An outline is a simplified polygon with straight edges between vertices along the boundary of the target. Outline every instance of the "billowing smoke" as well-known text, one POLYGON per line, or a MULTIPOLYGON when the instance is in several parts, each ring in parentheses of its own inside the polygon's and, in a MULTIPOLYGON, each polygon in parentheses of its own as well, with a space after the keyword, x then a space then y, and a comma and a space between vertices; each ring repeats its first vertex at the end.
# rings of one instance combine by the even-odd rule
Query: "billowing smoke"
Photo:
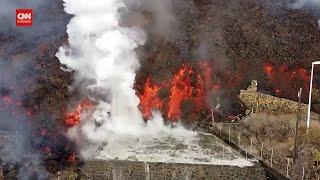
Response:
MULTIPOLYGON (((169 35, 174 32, 174 30, 177 26, 178 22, 177 18, 174 12, 174 7, 181 6, 182 2, 179 0, 178 1, 166 0, 158 1, 160 0, 140 0, 134 1, 126 0, 124 1, 129 10, 127 12, 129 16, 125 18, 127 23, 148 21, 151 17, 153 23, 146 27, 145 28, 148 34, 154 34, 165 37, 171 36, 169 35)), ((143 22, 139 24, 144 25, 143 22)))
MULTIPOLYGON (((194 1, 172 0, 138 0, 134 1, 128 0, 124 0, 127 10, 121 14, 120 23, 121 25, 130 26, 138 25, 143 28, 147 36, 147 40, 144 47, 148 49, 154 48, 165 41, 173 44, 178 47, 181 51, 182 58, 188 58, 189 52, 189 43, 188 41, 190 33, 185 27, 189 25, 185 21, 192 21, 197 15, 197 11, 193 2, 194 1)), ((153 52, 147 50, 142 53, 146 56, 153 52)))
MULTIPOLYGON (((83 116, 80 125, 70 129, 68 133, 69 137, 75 141, 80 147, 80 153, 84 159, 94 156, 97 151, 106 145, 115 144, 121 141, 122 137, 135 137, 147 133, 153 134, 167 128, 163 126, 161 115, 157 113, 155 115, 155 121, 145 125, 141 113, 138 108, 139 100, 133 87, 135 80, 136 72, 139 68, 140 64, 136 52, 136 48, 144 44, 147 35, 139 23, 128 26, 120 26, 119 19, 123 14, 128 12, 128 7, 133 7, 132 2, 128 4, 118 0, 110 0, 106 1, 94 0, 89 2, 84 0, 65 0, 65 11, 70 14, 74 15, 68 26, 67 32, 69 36, 69 45, 66 47, 61 47, 57 55, 62 64, 66 64, 68 68, 72 69, 77 71, 77 79, 80 81, 88 80, 92 83, 86 87, 85 92, 95 92, 104 96, 98 98, 89 93, 89 98, 98 104, 92 115, 88 117, 83 116)), ((168 17, 163 21, 157 20, 161 23, 166 22, 164 25, 168 27, 173 18, 168 17)), ((155 8, 154 4, 148 1, 145 5, 149 8, 150 5, 155 8)), ((159 16, 165 12, 164 9, 160 9, 161 13, 157 11, 159 16)), ((138 1, 136 5, 144 2, 138 1)))
MULTIPOLYGON (((31 0, 33 1, 17 0, 13 1, 9 0, 2 0, 0 3, 0 15, 1 19, 0 34, 0 133, 9 134, 13 139, 7 144, 0 144, 0 165, 5 166, 8 164, 17 164, 17 175, 18 179, 43 179, 47 172, 42 167, 42 155, 32 141, 35 140, 34 134, 37 128, 45 123, 41 118, 35 117, 30 107, 26 105, 25 101, 37 88, 39 75, 35 67, 39 68, 39 60, 48 61, 41 49, 41 45, 45 46, 50 43, 55 43, 65 32, 64 24, 65 16, 59 13, 60 5, 59 1, 53 1, 31 0), (17 27, 15 23, 16 19, 16 9, 31 8, 33 11, 33 27, 17 27), (53 13, 50 9, 58 10, 53 13)), ((36 106, 34 102, 32 105, 36 106)))
MULTIPOLYGON (((299 9, 306 8, 311 9, 317 12, 317 17, 319 17, 320 3, 320 1, 318 0, 297 0, 292 3, 288 5, 290 6, 289 7, 293 9, 299 9)), ((318 27, 320 27, 320 18, 318 21, 318 27)))
POLYGON ((311 8, 320 8, 320 1, 318 0, 296 0, 294 3, 290 4, 290 7, 295 9, 299 9, 304 7, 311 8))
POLYGON ((0 133, 3 131, 13 137, 13 140, 5 144, 0 144, 0 159, 1 165, 18 163, 20 165, 17 177, 20 179, 28 179, 32 176, 33 178, 39 178, 46 175, 44 168, 42 170, 40 164, 41 162, 41 156, 31 145, 32 133, 33 127, 30 121, 31 119, 29 110, 23 107, 23 99, 26 95, 34 90, 35 81, 31 77, 34 75, 30 69, 34 64, 32 57, 26 54, 22 54, 12 57, 7 54, 2 55, 4 56, 0 56, 0 133), (30 169, 30 165, 34 167, 30 169), (25 162, 31 164, 24 164, 25 162), (32 175, 29 172, 32 172, 32 175))

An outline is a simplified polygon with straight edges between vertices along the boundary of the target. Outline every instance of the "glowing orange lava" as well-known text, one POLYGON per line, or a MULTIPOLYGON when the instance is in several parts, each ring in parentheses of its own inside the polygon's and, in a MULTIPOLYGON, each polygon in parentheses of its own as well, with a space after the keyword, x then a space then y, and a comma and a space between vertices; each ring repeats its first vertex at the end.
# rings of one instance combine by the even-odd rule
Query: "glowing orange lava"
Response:
POLYGON ((92 109, 93 107, 93 105, 87 100, 85 100, 77 106, 75 110, 72 112, 67 113, 65 119, 65 123, 66 125, 71 127, 80 124, 81 116, 83 112, 83 111, 92 109))
POLYGON ((6 105, 13 104, 14 102, 15 101, 11 98, 13 97, 7 96, 2 96, 1 98, 6 105))
POLYGON ((172 81, 172 86, 170 90, 170 93, 168 107, 168 113, 167 115, 169 119, 173 120, 177 120, 180 118, 181 114, 181 105, 182 101, 190 98, 192 94, 192 90, 193 88, 191 84, 191 79, 190 79, 193 72, 193 71, 189 66, 183 65, 183 66, 174 77, 172 81))
POLYGON ((289 66, 285 64, 279 65, 281 66, 275 67, 270 64, 265 64, 264 67, 264 71, 272 83, 274 89, 273 90, 276 95, 280 96, 288 96, 289 98, 290 92, 287 90, 294 90, 298 91, 299 88, 302 87, 307 90, 309 89, 310 76, 307 70, 301 67, 289 67, 289 66))
POLYGON ((201 76, 202 74, 198 73, 196 74, 197 80, 197 84, 194 88, 193 90, 195 91, 195 96, 194 98, 196 106, 196 112, 198 112, 207 107, 206 106, 205 100, 206 96, 209 91, 213 90, 212 85, 212 70, 208 61, 204 61, 199 64, 200 66, 200 71, 201 69, 203 73, 203 76, 201 76))
POLYGON ((75 153, 71 153, 73 154, 69 155, 67 159, 68 163, 75 163, 77 159, 77 157, 75 153))
POLYGON ((181 117, 181 106, 184 101, 192 101, 195 105, 192 113, 196 113, 207 107, 206 106, 205 99, 207 92, 212 90, 211 73, 211 68, 207 62, 204 62, 199 65, 199 69, 203 72, 201 73, 197 72, 190 66, 184 65, 176 72, 171 80, 166 80, 160 85, 156 85, 151 83, 151 77, 148 77, 140 93, 137 94, 140 99, 140 109, 145 119, 149 119, 152 115, 152 110, 155 109, 160 110, 164 110, 166 118, 171 121, 178 121, 181 117), (158 92, 162 89, 160 88, 165 88, 169 89, 169 94, 167 98, 162 99, 158 96, 158 92))
POLYGON ((152 85, 151 82, 151 77, 148 77, 145 84, 144 85, 142 93, 137 96, 140 98, 140 109, 142 112, 144 118, 149 119, 152 115, 152 111, 153 109, 157 109, 159 110, 161 109, 163 105, 163 101, 158 97, 158 93, 161 87, 157 85, 152 85))
POLYGON ((219 84, 213 84, 212 86, 212 90, 215 92, 219 91, 221 89, 221 85, 219 84))
POLYGON ((52 153, 50 147, 44 147, 40 150, 43 152, 47 154, 51 154, 52 153))
POLYGON ((272 78, 273 74, 272 76, 273 70, 273 66, 270 64, 268 63, 264 65, 264 70, 268 77, 271 78, 272 78))

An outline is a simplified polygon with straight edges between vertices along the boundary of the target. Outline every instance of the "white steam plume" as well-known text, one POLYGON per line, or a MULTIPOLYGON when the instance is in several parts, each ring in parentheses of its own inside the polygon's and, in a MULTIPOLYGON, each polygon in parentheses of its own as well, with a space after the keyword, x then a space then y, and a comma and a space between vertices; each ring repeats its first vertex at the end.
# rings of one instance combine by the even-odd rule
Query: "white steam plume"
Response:
MULTIPOLYGON (((100 105, 101 109, 96 112, 99 121, 107 122, 114 132, 134 132, 143 121, 141 114, 138 108, 139 100, 135 93, 133 86, 135 78, 135 72, 139 67, 139 62, 134 51, 137 46, 143 44, 145 40, 143 31, 136 27, 128 29, 122 28, 118 25, 118 11, 127 7, 120 0, 109 0, 105 1, 99 0, 65 0, 65 12, 75 15, 71 20, 68 26, 67 31, 69 38, 69 48, 61 48, 57 54, 62 64, 64 64, 80 73, 81 78, 95 79, 96 83, 87 88, 98 89, 108 95, 109 102, 105 102, 100 105), (100 111, 106 114, 99 114, 100 111)), ((89 135, 96 136, 94 128, 89 130, 90 126, 95 124, 88 123, 82 131, 90 139, 100 138, 98 137, 91 137, 89 135)))
MULTIPOLYGON (((84 159, 97 155, 99 149, 104 148, 107 144, 114 146, 116 151, 119 151, 120 143, 126 141, 127 137, 134 138, 148 135, 155 136, 156 132, 168 132, 168 128, 158 121, 162 121, 161 115, 155 115, 156 121, 147 125, 144 124, 142 116, 138 108, 139 100, 133 88, 136 72, 139 67, 139 62, 135 53, 135 48, 145 43, 146 36, 142 29, 135 27, 125 28, 120 26, 118 22, 120 11, 126 10, 125 4, 120 0, 64 0, 66 12, 74 15, 67 28, 67 32, 69 36, 69 47, 61 47, 57 55, 61 63, 77 71, 81 79, 91 79, 95 80, 95 84, 87 87, 92 91, 97 91, 101 94, 105 94, 104 101, 100 100, 95 111, 91 117, 82 117, 80 125, 70 129, 68 133, 69 137, 75 141, 80 148, 80 153, 84 159)), ((181 129, 177 128, 176 131, 180 132, 181 129)))

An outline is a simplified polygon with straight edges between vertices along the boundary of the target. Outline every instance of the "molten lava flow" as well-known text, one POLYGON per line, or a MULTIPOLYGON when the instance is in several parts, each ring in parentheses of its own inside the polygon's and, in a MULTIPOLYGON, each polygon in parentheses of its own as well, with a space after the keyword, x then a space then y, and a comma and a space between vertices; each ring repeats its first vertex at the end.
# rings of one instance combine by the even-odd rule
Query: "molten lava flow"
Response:
POLYGON ((27 116, 32 116, 34 114, 32 110, 30 110, 30 109, 26 111, 27 116))
POLYGON ((202 70, 203 74, 203 78, 199 72, 196 76, 197 78, 197 84, 194 88, 195 94, 194 101, 195 99, 196 108, 196 112, 198 112, 202 110, 206 106, 205 99, 207 92, 208 92, 212 90, 212 70, 208 62, 209 61, 204 61, 200 63, 200 70, 202 70))
POLYGON ((42 136, 46 136, 48 134, 47 129, 42 128, 40 131, 40 135, 42 136))
POLYGON ((181 106, 184 101, 192 102, 195 106, 191 112, 193 115, 206 107, 205 98, 208 91, 212 91, 212 85, 211 78, 212 70, 207 62, 203 62, 198 65, 202 73, 199 73, 191 68, 190 66, 184 65, 181 67, 173 77, 172 80, 166 80, 160 85, 156 85, 151 83, 151 77, 148 77, 143 86, 141 93, 138 93, 138 97, 140 98, 140 109, 145 119, 149 119, 152 115, 152 109, 162 110, 166 110, 166 116, 168 120, 175 121, 179 120, 181 117, 181 106), (158 93, 161 88, 166 88, 170 89, 169 97, 162 99, 158 97, 158 93))
POLYGON ((143 88, 142 94, 138 94, 138 96, 140 99, 140 109, 142 112, 144 118, 149 119, 152 115, 152 111, 153 109, 157 109, 159 110, 161 109, 163 105, 163 101, 158 97, 158 93, 161 87, 157 85, 152 85, 151 82, 151 77, 148 77, 146 82, 143 88))
POLYGON ((75 163, 77 159, 77 157, 75 153, 72 153, 72 154, 68 156, 67 161, 69 163, 75 163))
MULTIPOLYGON (((274 67, 273 65, 269 64, 265 64, 264 67, 264 71, 272 83, 274 87, 273 86, 273 90, 276 95, 281 96, 279 95, 290 97, 290 93, 292 92, 288 92, 288 89, 298 90, 302 85, 306 90, 309 89, 310 76, 307 70, 303 68, 300 67, 296 68, 289 68, 289 66, 285 64, 281 65, 278 67, 274 67)), ((296 93, 297 92, 292 93, 295 95, 296 93)))
MULTIPOLYGON (((209 61, 204 61, 200 63, 200 68, 203 72, 204 75, 204 79, 203 79, 205 87, 207 90, 211 88, 210 87, 212 83, 212 70, 209 63, 207 62, 209 61)), ((197 76, 200 76, 198 77, 202 79, 203 78, 199 75, 197 76)))
POLYGON ((298 68, 297 72, 299 73, 297 73, 300 78, 301 76, 301 78, 307 85, 307 87, 309 83, 311 78, 307 70, 302 68, 298 68))
POLYGON ((4 111, 11 112, 9 113, 13 116, 23 116, 28 115, 26 116, 31 116, 33 115, 31 110, 26 110, 22 108, 21 109, 22 103, 20 100, 16 100, 16 99, 8 95, 4 96, 0 96, 0 111, 4 111))
POLYGON ((194 88, 195 95, 194 99, 196 107, 196 111, 200 111, 202 108, 204 104, 204 100, 206 92, 206 81, 202 78, 200 74, 197 75, 197 80, 198 86, 194 88))
POLYGON ((212 86, 212 90, 215 92, 219 91, 221 88, 221 84, 213 84, 212 86))
POLYGON ((270 64, 268 63, 264 65, 264 70, 268 77, 271 78, 273 77, 272 72, 273 74, 273 66, 270 64))
POLYGON ((171 87, 169 100, 168 107, 168 113, 167 115, 169 119, 174 120, 178 120, 179 117, 180 119, 181 113, 181 105, 182 101, 190 98, 192 94, 192 90, 193 88, 191 84, 191 80, 190 78, 193 72, 193 71, 189 66, 183 65, 183 66, 174 77, 172 81, 172 87, 171 87))
MULTIPOLYGON (((151 77, 148 77, 145 82, 142 89, 138 95, 140 99, 140 109, 145 119, 149 119, 152 115, 152 109, 163 110, 167 120, 172 121, 176 121, 180 119, 185 108, 187 110, 188 116, 182 117, 188 119, 196 119, 198 113, 202 111, 206 113, 208 106, 206 102, 206 97, 210 96, 213 93, 220 93, 216 96, 228 96, 229 91, 223 92, 224 89, 241 87, 247 79, 248 65, 244 62, 240 62, 235 69, 227 68, 222 71, 218 70, 213 71, 212 66, 214 62, 212 61, 201 61, 196 69, 188 65, 182 65, 180 69, 173 75, 172 79, 166 79, 158 85, 152 84, 151 77), (161 94, 162 99, 158 96, 159 92, 163 88, 169 89, 169 93, 166 97, 165 93, 161 94), (193 106, 188 106, 190 102, 193 106)), ((296 98, 296 90, 303 86, 307 89, 310 79, 309 73, 306 69, 299 67, 290 67, 286 65, 275 66, 270 63, 266 63, 263 67, 263 70, 267 78, 270 79, 273 93, 278 96, 283 96, 287 98, 296 98)), ((216 104, 219 105, 219 101, 217 98, 216 104)))
POLYGON ((84 101, 78 105, 74 111, 66 114, 65 120, 65 124, 70 127, 78 125, 80 122, 83 111, 92 109, 93 107, 93 105, 87 100, 84 101))
POLYGON ((50 147, 44 147, 40 150, 43 152, 47 154, 51 154, 52 153, 50 147))
POLYGON ((1 98, 6 105, 13 104, 14 102, 15 101, 11 98, 13 97, 7 96, 2 96, 1 98))

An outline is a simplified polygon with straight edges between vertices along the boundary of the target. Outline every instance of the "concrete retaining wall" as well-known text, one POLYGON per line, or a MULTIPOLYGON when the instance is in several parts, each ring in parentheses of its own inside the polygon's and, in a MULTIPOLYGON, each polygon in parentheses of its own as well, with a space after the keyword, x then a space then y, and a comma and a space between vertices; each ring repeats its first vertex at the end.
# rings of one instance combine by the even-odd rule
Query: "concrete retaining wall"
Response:
MULTIPOLYGON (((298 102, 286 99, 280 98, 266 94, 258 92, 257 91, 257 83, 256 81, 252 81, 251 86, 249 86, 247 90, 241 90, 240 93, 239 98, 246 106, 248 110, 253 110, 256 112, 263 112, 277 114, 286 114, 297 113, 298 111, 298 102)), ((308 110, 308 105, 304 104, 302 104, 301 109, 301 113, 302 113, 306 114, 308 110)))
POLYGON ((120 161, 114 160, 110 161, 96 160, 92 160, 88 161, 85 161, 84 165, 82 169, 82 179, 91 179, 98 180, 102 179, 125 180, 159 180, 168 179, 172 180, 189 179, 197 179, 220 180, 251 180, 249 179, 255 180, 266 179, 265 171, 262 167, 258 166, 252 166, 243 168, 234 166, 210 165, 203 165, 181 164, 160 163, 156 162, 149 163, 134 161, 120 161))

